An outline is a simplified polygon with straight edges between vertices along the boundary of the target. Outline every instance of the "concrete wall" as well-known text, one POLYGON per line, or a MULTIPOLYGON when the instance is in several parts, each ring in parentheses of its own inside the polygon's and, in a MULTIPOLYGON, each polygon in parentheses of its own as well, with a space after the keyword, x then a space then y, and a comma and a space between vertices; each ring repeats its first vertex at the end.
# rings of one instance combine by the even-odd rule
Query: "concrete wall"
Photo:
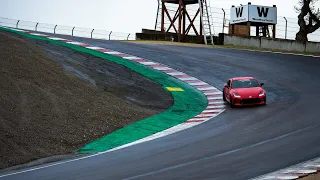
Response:
POLYGON ((260 48, 275 50, 291 51, 304 52, 316 53, 320 53, 320 43, 312 42, 307 42, 306 44, 295 42, 297 41, 292 40, 278 39, 274 39, 259 37, 249 37, 233 36, 226 34, 224 36, 224 44, 227 45, 231 45, 242 46, 260 48))
POLYGON ((310 42, 306 43, 306 52, 315 52, 320 53, 320 43, 319 43, 310 42))

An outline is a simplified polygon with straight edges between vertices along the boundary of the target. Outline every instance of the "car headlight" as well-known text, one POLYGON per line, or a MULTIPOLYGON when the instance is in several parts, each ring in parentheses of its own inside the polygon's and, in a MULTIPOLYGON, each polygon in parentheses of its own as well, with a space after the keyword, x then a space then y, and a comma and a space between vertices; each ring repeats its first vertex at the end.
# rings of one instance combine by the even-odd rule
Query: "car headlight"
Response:
POLYGON ((259 95, 260 97, 265 95, 266 94, 265 91, 262 91, 262 93, 261 91, 259 95))
POLYGON ((234 97, 240 98, 241 96, 239 94, 235 93, 233 93, 234 97))

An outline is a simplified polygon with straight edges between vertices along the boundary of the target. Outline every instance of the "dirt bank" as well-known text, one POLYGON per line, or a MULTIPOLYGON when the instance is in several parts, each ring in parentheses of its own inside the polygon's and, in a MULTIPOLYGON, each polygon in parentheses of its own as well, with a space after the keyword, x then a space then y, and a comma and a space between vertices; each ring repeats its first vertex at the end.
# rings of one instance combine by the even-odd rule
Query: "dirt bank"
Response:
POLYGON ((21 38, 16 35, 0 32, 0 140, 0 169, 42 158, 57 155, 69 154, 89 142, 136 121, 154 115, 167 109, 174 103, 170 94, 163 89, 160 85, 122 66, 97 58, 65 48, 43 42, 21 38))
POLYGON ((320 173, 316 173, 316 174, 309 175, 305 177, 301 178, 298 179, 301 180, 320 180, 320 173))

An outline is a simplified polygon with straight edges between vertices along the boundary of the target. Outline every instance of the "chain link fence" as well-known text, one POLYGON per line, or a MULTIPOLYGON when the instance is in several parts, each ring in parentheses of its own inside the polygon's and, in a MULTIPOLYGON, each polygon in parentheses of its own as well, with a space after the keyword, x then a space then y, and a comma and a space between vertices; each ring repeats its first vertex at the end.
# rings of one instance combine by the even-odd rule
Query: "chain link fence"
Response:
POLYGON ((42 32, 57 34, 71 35, 74 36, 89 38, 101 39, 110 40, 136 40, 135 33, 130 33, 116 32, 104 30, 94 29, 79 27, 68 26, 43 23, 26 21, 19 20, 6 18, 1 18, 0 16, 0 25, 3 26, 28 30, 42 32))

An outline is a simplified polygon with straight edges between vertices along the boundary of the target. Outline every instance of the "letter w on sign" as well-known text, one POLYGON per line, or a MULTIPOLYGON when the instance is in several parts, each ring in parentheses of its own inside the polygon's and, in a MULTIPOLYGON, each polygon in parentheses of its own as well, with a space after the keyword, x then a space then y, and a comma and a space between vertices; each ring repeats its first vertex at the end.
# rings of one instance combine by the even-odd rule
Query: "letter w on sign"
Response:
POLYGON ((262 15, 265 17, 267 17, 269 9, 270 8, 266 8, 266 9, 263 7, 259 8, 261 7, 257 7, 257 12, 258 10, 259 17, 262 17, 262 15))
POLYGON ((234 9, 236 10, 236 14, 238 18, 239 16, 242 17, 243 9, 243 7, 239 8, 234 9))

